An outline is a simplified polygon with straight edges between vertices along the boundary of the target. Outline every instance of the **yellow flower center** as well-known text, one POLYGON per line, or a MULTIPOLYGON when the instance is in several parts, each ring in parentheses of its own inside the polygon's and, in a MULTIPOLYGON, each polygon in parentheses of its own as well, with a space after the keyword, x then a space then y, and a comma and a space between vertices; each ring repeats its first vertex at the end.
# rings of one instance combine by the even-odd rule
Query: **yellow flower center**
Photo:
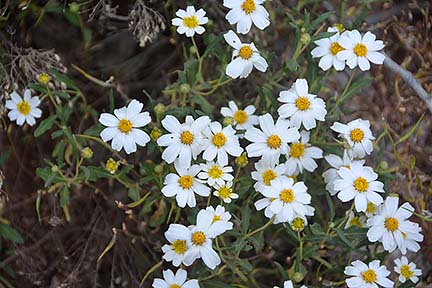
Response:
POLYGON ((246 112, 242 110, 237 110, 234 114, 234 120, 239 124, 244 124, 248 120, 248 116, 246 112))
POLYGON ((178 180, 179 185, 184 189, 190 189, 192 187, 193 183, 193 178, 191 176, 187 175, 183 176, 181 176, 178 180))
POLYGON ((295 158, 299 158, 304 155, 305 147, 305 145, 301 143, 295 143, 291 145, 290 156, 291 156, 295 158))
POLYGON ((354 188, 359 192, 363 192, 367 191, 369 185, 368 181, 364 178, 362 177, 358 177, 358 178, 354 180, 354 188))
POLYGON ((215 134, 214 135, 212 141, 212 142, 217 148, 221 148, 226 143, 227 139, 227 138, 223 133, 219 132, 215 134))
POLYGON ((210 178, 216 179, 220 178, 223 174, 223 172, 219 167, 218 165, 215 165, 208 170, 208 174, 210 178))
POLYGON ((401 268, 401 275, 406 278, 409 279, 414 276, 414 272, 410 269, 409 265, 402 265, 401 268))
POLYGON ((390 231, 393 232, 397 230, 399 226, 399 222, 398 219, 391 217, 385 219, 385 228, 390 231))
POLYGON ((171 288, 181 288, 181 286, 177 284, 172 284, 168 287, 171 288))
POLYGON ((232 192, 232 188, 230 188, 226 186, 223 186, 218 189, 218 195, 219 193, 218 197, 222 199, 225 199, 229 198, 232 192))
POLYGON ((203 245, 206 239, 206 237, 204 233, 200 231, 196 231, 198 232, 194 232, 191 237, 192 243, 198 246, 199 246, 203 245))
POLYGON ((214 215, 212 222, 213 223, 220 220, 222 218, 218 215, 214 215))
POLYGON ((255 0, 245 0, 241 6, 241 7, 243 10, 247 15, 251 13, 256 10, 256 5, 254 1, 255 0))
POLYGON ((361 43, 360 43, 356 44, 356 45, 353 50, 354 50, 354 54, 359 57, 364 57, 366 56, 368 51, 367 47, 363 44, 361 43))
POLYGON ((307 97, 301 96, 299 97, 298 97, 295 103, 296 107, 301 111, 303 111, 307 110, 310 106, 311 103, 310 102, 307 97))
POLYGON ((366 212, 372 214, 374 214, 376 212, 376 208, 377 208, 372 202, 368 202, 366 212))
POLYGON ((363 225, 362 224, 359 218, 360 217, 355 216, 350 220, 349 225, 350 227, 355 226, 362 228, 363 225))
POLYGON ((28 102, 24 101, 23 101, 17 104, 17 110, 18 110, 20 114, 24 115, 28 115, 30 113, 31 109, 31 108, 28 102))
POLYGON ((301 231, 303 230, 305 225, 305 221, 301 218, 300 217, 296 217, 296 219, 295 217, 291 223, 291 228, 295 231, 301 231))
POLYGON ((118 125, 118 129, 123 133, 127 134, 132 130, 132 126, 133 126, 131 121, 126 119, 121 119, 118 125))
POLYGON ((268 186, 270 185, 271 181, 275 179, 277 176, 277 175, 274 171, 269 169, 269 170, 264 171, 262 174, 263 182, 268 186))
POLYGON ((373 283, 377 278, 376 272, 373 270, 370 269, 362 273, 362 277, 365 282, 369 283, 373 283))
POLYGON ((333 42, 330 47, 330 53, 334 56, 341 51, 346 50, 337 42, 333 42))
POLYGON ((294 201, 294 194, 293 190, 289 189, 284 189, 280 194, 280 199, 285 203, 290 203, 294 201))
POLYGON ((361 129, 357 128, 354 128, 350 133, 350 137, 352 141, 357 143, 362 141, 364 137, 364 133, 361 129))
POLYGON ((185 240, 176 240, 172 243, 172 247, 175 253, 178 254, 183 254, 185 253, 187 249, 186 242, 185 240))
POLYGON ((247 60, 251 58, 253 53, 252 49, 247 45, 245 45, 241 47, 239 51, 239 56, 243 59, 247 60))
POLYGON ((180 135, 180 139, 181 143, 186 144, 184 145, 189 145, 193 143, 194 137, 194 136, 191 132, 186 130, 187 131, 183 131, 180 135))
POLYGON ((269 148, 274 149, 279 149, 282 143, 280 137, 274 134, 270 136, 269 136, 267 140, 267 144, 269 148))
POLYGON ((194 15, 192 16, 183 18, 183 22, 184 26, 185 26, 192 29, 198 27, 199 25, 197 17, 194 15))

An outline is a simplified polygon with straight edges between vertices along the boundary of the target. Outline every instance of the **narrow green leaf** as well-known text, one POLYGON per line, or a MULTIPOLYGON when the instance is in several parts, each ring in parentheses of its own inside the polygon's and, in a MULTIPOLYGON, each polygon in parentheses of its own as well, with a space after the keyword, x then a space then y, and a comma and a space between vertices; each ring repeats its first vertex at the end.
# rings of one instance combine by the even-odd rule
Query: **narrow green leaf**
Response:
POLYGON ((0 236, 1 236, 6 239, 15 243, 21 244, 25 242, 24 241, 20 234, 13 228, 10 225, 6 224, 0 224, 0 236))
POLYGON ((52 128, 55 122, 57 116, 55 115, 53 115, 47 118, 42 121, 34 132, 34 136, 37 137, 39 137, 52 128))
POLYGON ((407 140, 415 131, 422 120, 425 114, 422 114, 422 115, 417 121, 411 129, 403 136, 398 140, 395 143, 395 145, 399 144, 407 140))

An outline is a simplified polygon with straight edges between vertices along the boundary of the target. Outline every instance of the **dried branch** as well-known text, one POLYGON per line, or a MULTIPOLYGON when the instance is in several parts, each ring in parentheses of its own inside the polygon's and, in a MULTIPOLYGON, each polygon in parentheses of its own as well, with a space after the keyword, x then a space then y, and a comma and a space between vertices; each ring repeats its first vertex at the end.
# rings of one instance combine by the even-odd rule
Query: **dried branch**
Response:
POLYGON ((384 62, 384 66, 393 72, 399 74, 402 79, 412 88, 425 103, 431 113, 432 113, 432 97, 421 85, 414 77, 413 74, 402 67, 394 61, 387 55, 385 55, 386 57, 384 62))

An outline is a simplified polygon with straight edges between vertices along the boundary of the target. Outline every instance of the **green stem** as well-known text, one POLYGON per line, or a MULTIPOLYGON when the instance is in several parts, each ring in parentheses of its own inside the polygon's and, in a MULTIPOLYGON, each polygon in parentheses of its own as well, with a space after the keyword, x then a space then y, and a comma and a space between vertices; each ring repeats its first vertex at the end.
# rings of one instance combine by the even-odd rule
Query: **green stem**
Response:
POLYGON ((201 75, 202 67, 202 58, 199 53, 198 47, 194 38, 193 36, 191 39, 196 52, 197 58, 199 62, 198 69, 198 75, 201 75))
POLYGON ((272 224, 273 224, 273 222, 275 218, 275 216, 273 216, 266 224, 249 233, 244 236, 245 239, 249 238, 254 235, 264 230, 272 224))
POLYGON ((142 287, 143 284, 146 279, 156 270, 161 266, 162 266, 163 262, 163 260, 159 262, 149 269, 142 279, 140 283, 140 286, 138 287, 142 287))

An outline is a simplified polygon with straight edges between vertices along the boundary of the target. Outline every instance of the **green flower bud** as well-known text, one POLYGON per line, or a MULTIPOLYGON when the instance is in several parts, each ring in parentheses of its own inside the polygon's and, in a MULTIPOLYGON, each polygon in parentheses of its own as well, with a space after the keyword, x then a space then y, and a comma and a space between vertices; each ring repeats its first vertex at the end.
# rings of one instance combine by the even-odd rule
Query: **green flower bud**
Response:
POLYGON ((47 73, 43 73, 39 75, 38 80, 41 84, 46 85, 48 84, 51 79, 51 78, 47 73))
POLYGON ((304 275, 303 274, 299 272, 295 272, 293 276, 293 280, 297 283, 302 281, 304 277, 304 275))
POLYGON ((154 172, 158 174, 162 174, 164 170, 163 164, 159 164, 154 167, 154 172))
POLYGON ((223 126, 234 125, 234 118, 232 117, 225 117, 223 121, 223 126))
POLYGON ((112 174, 115 174, 119 166, 119 163, 114 160, 113 158, 109 158, 106 163, 105 167, 107 171, 108 171, 112 174))
POLYGON ((190 92, 191 90, 191 88, 189 84, 185 83, 185 84, 180 85, 180 92, 184 94, 186 94, 190 92))
POLYGON ((300 38, 300 43, 304 45, 308 45, 310 43, 311 39, 310 35, 307 33, 303 33, 300 38))
POLYGON ((59 167, 57 165, 53 165, 52 167, 51 165, 51 172, 55 173, 59 171, 59 167))
POLYGON ((243 167, 247 166, 248 162, 247 152, 243 152, 240 156, 235 159, 235 161, 236 165, 240 168, 244 168, 243 167))
POLYGON ((150 135, 153 141, 157 141, 158 138, 163 134, 162 130, 157 127, 154 127, 150 133, 150 135))
POLYGON ((159 115, 164 113, 166 109, 165 105, 161 103, 158 103, 154 108, 155 113, 157 113, 159 115))
POLYGON ((81 150, 81 156, 86 159, 91 159, 93 155, 93 150, 91 148, 87 147, 86 147, 81 150))
POLYGON ((73 13, 78 13, 80 9, 79 4, 75 2, 72 2, 69 6, 69 10, 73 13))

